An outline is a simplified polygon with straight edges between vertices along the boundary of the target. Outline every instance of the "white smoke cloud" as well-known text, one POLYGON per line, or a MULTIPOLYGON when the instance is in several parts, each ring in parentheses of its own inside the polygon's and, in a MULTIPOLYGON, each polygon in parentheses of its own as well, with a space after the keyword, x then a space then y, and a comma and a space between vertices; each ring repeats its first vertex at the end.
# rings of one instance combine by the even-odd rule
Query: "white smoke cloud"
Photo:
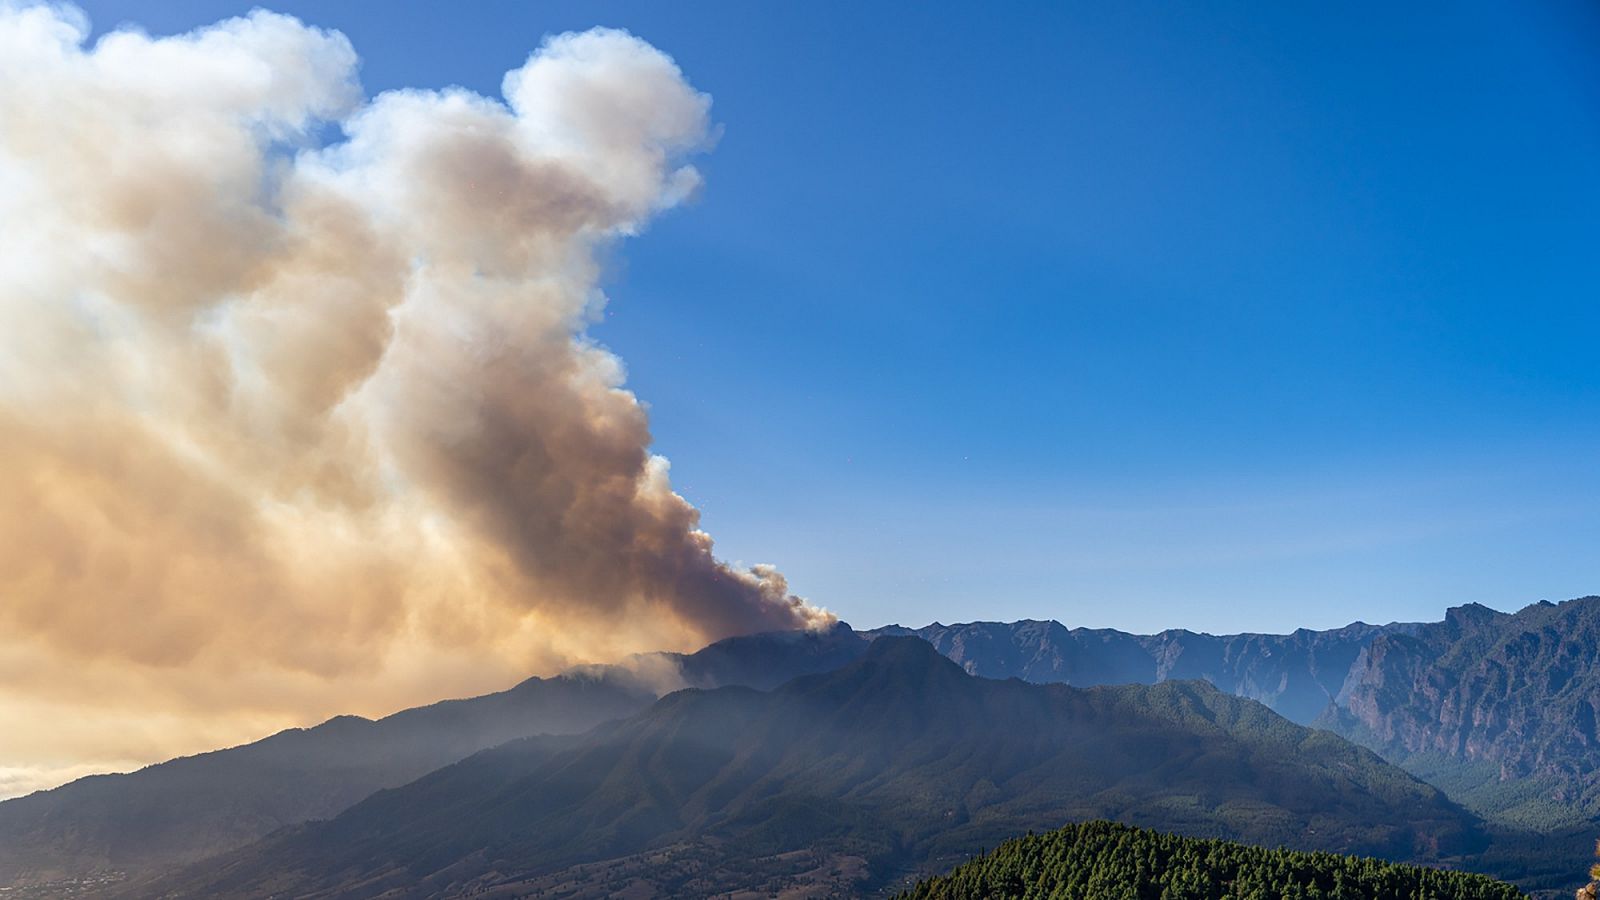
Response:
MULTIPOLYGON (((661 647, 685 647, 738 632, 813 625, 831 618, 792 595, 777 570, 719 563, 691 505, 671 490, 665 460, 651 455, 647 415, 624 385, 621 361, 584 334, 600 309, 597 252, 680 201, 700 180, 684 159, 706 143, 710 99, 689 86, 671 58, 624 32, 600 29, 550 38, 503 83, 504 102, 457 89, 361 95, 355 53, 344 36, 263 11, 172 38, 119 30, 86 47, 87 20, 69 7, 0 5, 0 508, 0 658, 26 658, 62 679, 134 671, 143 701, 174 714, 248 708, 248 723, 429 699, 443 687, 497 688, 508 675, 661 647), (312 136, 337 121, 347 138, 324 148, 312 136), (315 689, 337 676, 341 703, 332 709, 315 689)), ((46 726, 4 721, 6 710, 37 704, 20 685, 0 692, 0 733, 46 726)))

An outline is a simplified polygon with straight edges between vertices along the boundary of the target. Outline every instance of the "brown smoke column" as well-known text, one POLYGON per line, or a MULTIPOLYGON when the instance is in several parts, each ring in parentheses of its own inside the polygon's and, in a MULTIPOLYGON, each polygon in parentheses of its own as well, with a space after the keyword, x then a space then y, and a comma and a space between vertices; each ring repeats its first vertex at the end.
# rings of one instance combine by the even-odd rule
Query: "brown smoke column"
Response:
MULTIPOLYGON (((420 686, 498 687, 489 678, 758 630, 814 626, 832 617, 794 597, 774 568, 736 569, 718 560, 692 506, 671 490, 665 461, 651 454, 647 413, 623 384, 621 361, 584 335, 602 305, 596 253, 678 202, 699 183, 682 158, 706 145, 709 98, 692 90, 670 58, 624 32, 600 30, 551 38, 504 82, 504 103, 461 90, 392 92, 364 101, 354 77, 357 58, 345 38, 263 11, 170 39, 117 31, 85 49, 86 23, 68 8, 0 6, 0 572, 0 679, 0 732, 8 710, 76 694, 38 671, 122 673, 171 710, 225 705, 228 684, 254 697, 309 696, 318 678, 379 685, 389 671, 414 688, 373 691, 369 705, 427 699, 420 686), (348 139, 320 148, 308 137, 326 120, 341 123, 348 139), (224 696, 200 698, 202 681, 224 696)), ((305 712, 280 697, 262 708, 305 712)))

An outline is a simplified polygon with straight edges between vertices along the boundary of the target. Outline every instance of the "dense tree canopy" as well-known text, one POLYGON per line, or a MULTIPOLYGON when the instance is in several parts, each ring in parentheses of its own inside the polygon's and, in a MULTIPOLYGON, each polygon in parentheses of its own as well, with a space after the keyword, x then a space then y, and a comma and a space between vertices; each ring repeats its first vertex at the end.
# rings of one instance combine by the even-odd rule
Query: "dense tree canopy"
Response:
POLYGON ((1008 841, 991 853, 968 862, 947 875, 922 882, 901 897, 905 900, 1289 900, 1513 900, 1524 897, 1516 888, 1485 876, 1391 863, 1369 858, 1268 849, 1225 841, 1194 839, 1102 821, 1095 821, 1008 841))

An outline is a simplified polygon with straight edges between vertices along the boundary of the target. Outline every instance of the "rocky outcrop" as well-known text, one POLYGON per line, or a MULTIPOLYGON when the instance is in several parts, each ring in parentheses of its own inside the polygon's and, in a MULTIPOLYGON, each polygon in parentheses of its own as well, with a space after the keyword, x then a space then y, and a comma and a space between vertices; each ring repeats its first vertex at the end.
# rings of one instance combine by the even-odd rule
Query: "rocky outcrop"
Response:
POLYGON ((1132 683, 1151 684, 1174 679, 1208 681, 1228 693, 1256 700, 1301 725, 1313 721, 1334 702, 1365 647, 1380 635, 1408 635, 1422 626, 1404 623, 1375 626, 1359 622, 1327 632, 1301 629, 1289 634, 1241 634, 1220 636, 1173 629, 1152 635, 1136 635, 1109 629, 1066 628, 1058 622, 1025 620, 1013 623, 980 622, 947 626, 938 623, 918 629, 886 628, 873 633, 913 634, 926 640, 972 675, 1081 686, 1132 683))
MULTIPOLYGON (((1338 708, 1318 722, 1360 739, 1394 760, 1415 757, 1456 760, 1493 772, 1497 781, 1536 783, 1545 802, 1573 806, 1587 816, 1600 814, 1600 735, 1597 731, 1597 712, 1600 708, 1600 597, 1588 597, 1557 604, 1542 602, 1508 615, 1475 604, 1451 609, 1443 622, 1422 626, 1412 634, 1379 635, 1363 649, 1338 695, 1338 708)), ((1520 791, 1519 803, 1535 799, 1520 791)))

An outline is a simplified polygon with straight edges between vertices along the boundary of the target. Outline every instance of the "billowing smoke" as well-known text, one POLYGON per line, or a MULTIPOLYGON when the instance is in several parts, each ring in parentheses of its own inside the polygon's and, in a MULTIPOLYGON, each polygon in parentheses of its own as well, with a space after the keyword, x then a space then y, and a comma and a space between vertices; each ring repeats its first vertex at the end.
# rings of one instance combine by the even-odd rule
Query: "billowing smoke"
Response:
POLYGON ((358 58, 344 37, 263 11, 170 39, 121 30, 85 47, 87 24, 73 9, 0 3, 0 686, 0 722, 114 683, 176 713, 254 699, 267 712, 320 713, 316 684, 336 676, 345 691, 337 707, 390 705, 456 689, 498 686, 506 675, 762 629, 805 627, 830 618, 792 595, 777 570, 720 563, 693 507, 670 489, 666 461, 651 454, 646 412, 623 384, 621 361, 584 334, 603 304, 596 253, 683 199, 699 182, 683 158, 706 145, 709 98, 691 88, 670 58, 620 30, 552 37, 503 83, 504 102, 457 89, 396 91, 365 100, 354 77, 358 58), (345 137, 323 146, 333 122, 345 137))

